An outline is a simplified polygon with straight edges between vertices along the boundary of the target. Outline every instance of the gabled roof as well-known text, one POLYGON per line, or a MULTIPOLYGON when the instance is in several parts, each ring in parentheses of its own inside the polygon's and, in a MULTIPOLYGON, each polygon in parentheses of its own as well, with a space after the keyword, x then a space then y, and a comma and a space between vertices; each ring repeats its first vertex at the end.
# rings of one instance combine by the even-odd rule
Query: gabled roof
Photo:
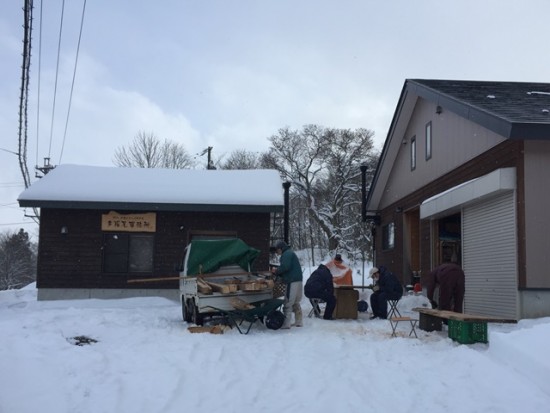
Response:
POLYGON ((475 123, 480 125, 508 139, 521 140, 550 140, 550 84, 546 83, 443 80, 407 79, 403 87, 374 176, 367 198, 367 211, 377 209, 392 166, 398 153, 401 142, 418 98, 422 98, 475 123))
POLYGON ((544 83, 468 81, 438 80, 425 80, 415 79, 406 81, 405 87, 421 97, 434 102, 446 109, 466 118, 509 139, 550 139, 550 84, 544 83))
POLYGON ((274 170, 193 170, 105 167, 74 165, 59 165, 20 194, 18 200, 21 207, 145 210, 188 211, 230 211, 253 212, 281 212, 284 204, 282 183, 279 173, 274 170))

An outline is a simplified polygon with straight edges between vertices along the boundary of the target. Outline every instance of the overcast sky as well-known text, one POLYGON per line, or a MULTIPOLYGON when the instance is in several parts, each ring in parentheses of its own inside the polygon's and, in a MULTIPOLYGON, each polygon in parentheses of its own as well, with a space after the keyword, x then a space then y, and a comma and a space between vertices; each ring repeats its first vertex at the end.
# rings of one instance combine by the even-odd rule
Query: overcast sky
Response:
MULTIPOLYGON (((193 155, 210 146, 215 161, 237 149, 264 151, 269 145, 267 138, 286 126, 299 130, 306 123, 345 129, 366 128, 374 130, 376 147, 382 148, 405 78, 421 78, 549 82, 550 57, 547 44, 550 2, 546 0, 375 1, 367 0, 248 0, 87 1, 78 64, 67 131, 63 143, 83 0, 65 1, 55 112, 53 102, 62 0, 48 0, 43 5, 40 72, 40 106, 38 100, 40 1, 35 0, 33 53, 29 108, 28 168, 34 180, 34 166, 50 156, 52 164, 69 163, 111 166, 115 148, 129 144, 139 131, 151 132, 160 137, 180 142, 193 155)), ((17 156, 7 151, 17 152, 18 111, 23 30, 23 0, 0 2, 0 159, 2 170, 0 178, 0 232, 22 227, 30 232, 36 229, 15 202, 23 187, 17 156)))

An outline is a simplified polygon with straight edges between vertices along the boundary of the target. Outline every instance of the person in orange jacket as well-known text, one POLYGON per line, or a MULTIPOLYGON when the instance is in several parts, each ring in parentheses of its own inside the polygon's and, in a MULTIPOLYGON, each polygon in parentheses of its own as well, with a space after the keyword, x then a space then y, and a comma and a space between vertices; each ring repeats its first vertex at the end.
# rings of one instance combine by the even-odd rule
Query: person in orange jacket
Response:
POLYGON ((352 273, 352 269, 347 266, 343 264, 342 258, 340 254, 336 254, 334 259, 325 264, 330 271, 333 277, 333 283, 336 285, 353 285, 352 273))

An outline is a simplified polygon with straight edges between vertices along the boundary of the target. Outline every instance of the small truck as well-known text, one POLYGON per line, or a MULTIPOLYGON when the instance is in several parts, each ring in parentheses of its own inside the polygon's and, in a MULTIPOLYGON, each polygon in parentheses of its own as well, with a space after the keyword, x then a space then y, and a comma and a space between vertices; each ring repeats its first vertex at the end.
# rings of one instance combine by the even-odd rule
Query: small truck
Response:
POLYGON ((259 254, 259 250, 250 247, 240 239, 224 239, 222 240, 194 240, 187 246, 183 266, 180 275, 180 295, 183 320, 198 325, 203 325, 205 317, 215 316, 242 306, 262 300, 272 299, 274 282, 270 273, 260 274, 251 272, 252 263, 259 254))

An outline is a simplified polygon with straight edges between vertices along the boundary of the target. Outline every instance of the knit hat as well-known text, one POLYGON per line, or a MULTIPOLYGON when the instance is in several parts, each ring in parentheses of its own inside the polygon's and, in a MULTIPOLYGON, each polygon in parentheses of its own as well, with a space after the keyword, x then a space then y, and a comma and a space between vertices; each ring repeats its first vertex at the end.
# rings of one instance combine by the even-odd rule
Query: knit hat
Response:
POLYGON ((288 247, 288 246, 285 241, 281 240, 275 244, 275 248, 283 250, 288 247))
POLYGON ((377 267, 373 267, 369 272, 369 276, 372 278, 373 275, 379 272, 378 268, 377 267))
POLYGON ((342 254, 336 254, 334 260, 340 262, 342 262, 343 261, 341 255, 342 254))

